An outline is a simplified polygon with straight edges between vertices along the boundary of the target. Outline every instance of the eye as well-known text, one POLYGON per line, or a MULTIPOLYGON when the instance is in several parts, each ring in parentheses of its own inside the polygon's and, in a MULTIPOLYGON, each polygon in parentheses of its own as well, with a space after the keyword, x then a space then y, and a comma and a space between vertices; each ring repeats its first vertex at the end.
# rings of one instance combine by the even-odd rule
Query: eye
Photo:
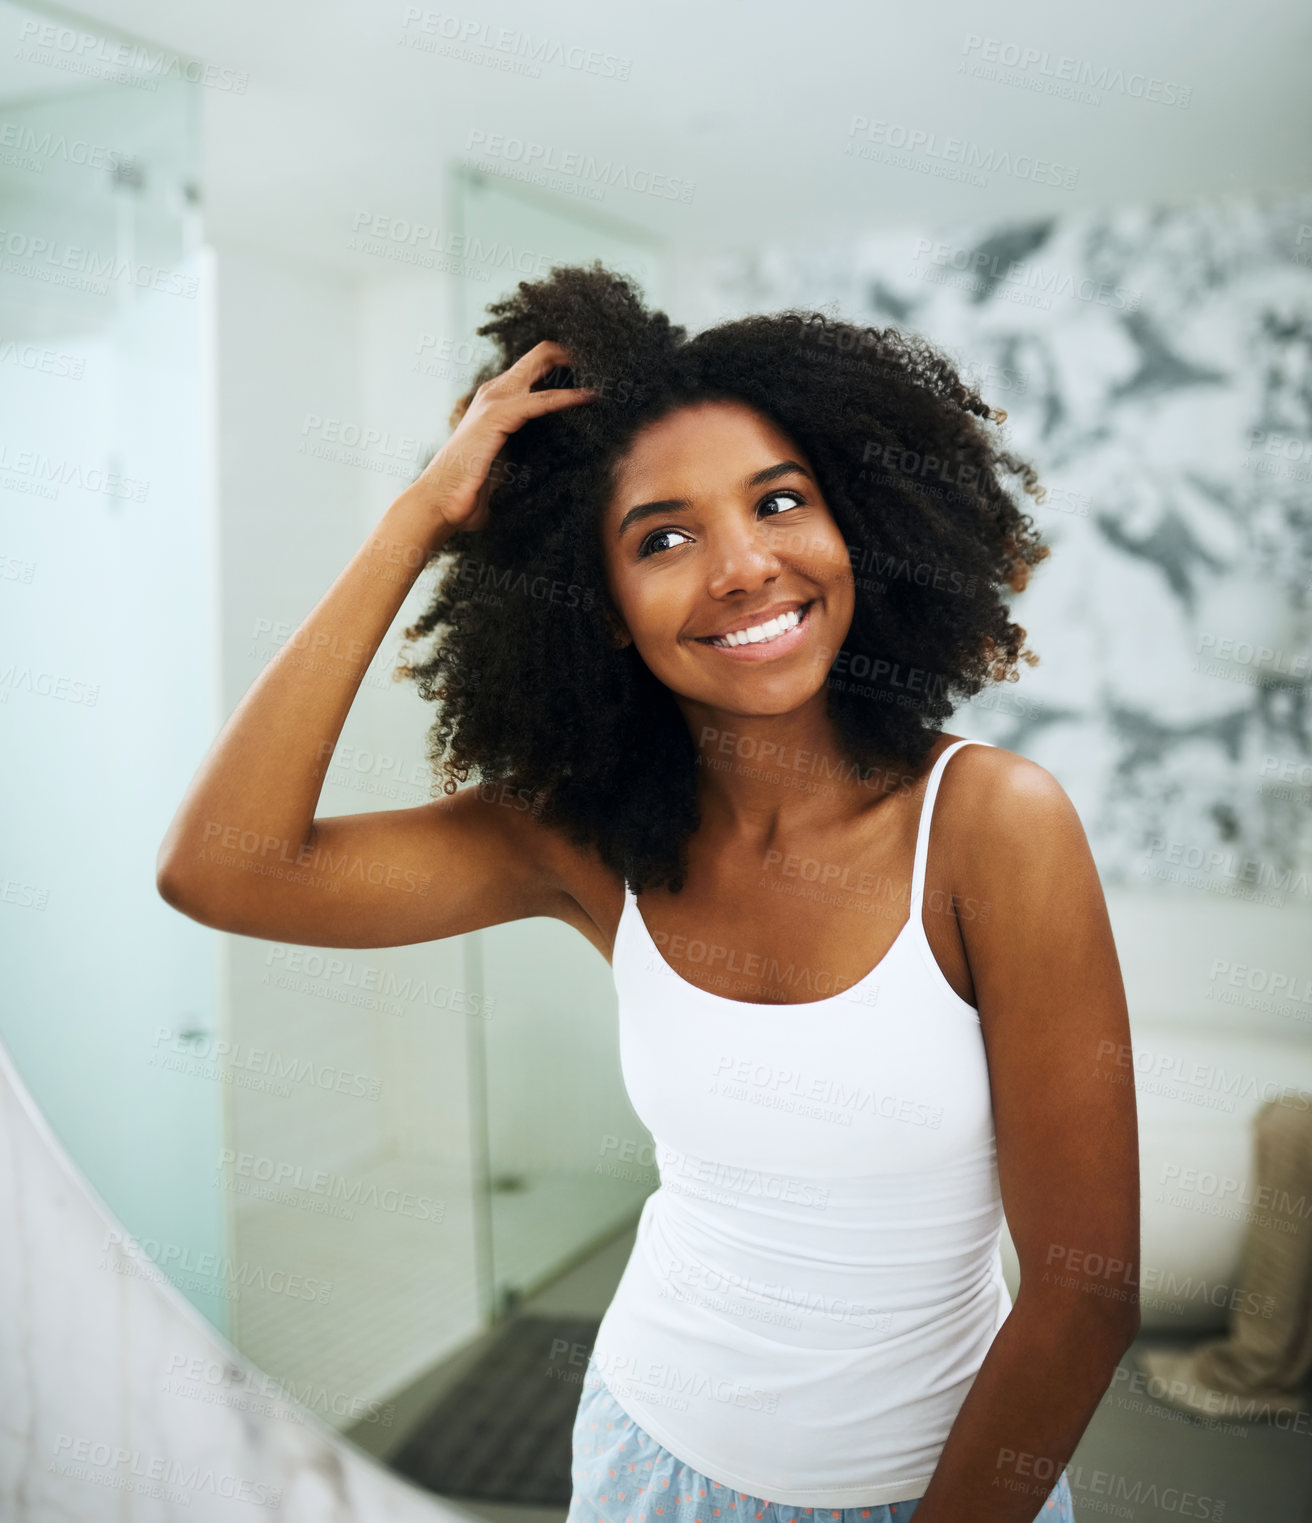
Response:
POLYGON ((758 506, 758 510, 768 503, 790 498, 794 500, 794 505, 804 505, 806 501, 805 497, 800 493, 791 489, 786 489, 767 495, 758 506))
POLYGON ((681 531, 674 528, 664 528, 649 535, 643 540, 637 552, 638 558, 645 558, 656 552, 660 547, 658 542, 668 535, 678 535, 683 534, 684 539, 689 537, 681 531))

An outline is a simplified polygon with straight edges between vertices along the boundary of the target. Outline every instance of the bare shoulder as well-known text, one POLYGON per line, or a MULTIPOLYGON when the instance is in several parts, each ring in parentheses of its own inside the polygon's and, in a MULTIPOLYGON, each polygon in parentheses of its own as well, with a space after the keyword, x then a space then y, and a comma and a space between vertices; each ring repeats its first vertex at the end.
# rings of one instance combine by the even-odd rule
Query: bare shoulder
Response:
POLYGON ((942 810, 953 815, 967 834, 986 836, 1022 823, 1030 827, 1047 822, 1078 819, 1074 805, 1059 780, 1045 767, 1024 755, 995 745, 975 744, 964 747, 949 761, 942 789, 942 810))
POLYGON ((1102 892, 1093 856, 1079 813, 1063 785, 1047 768, 1027 757, 999 746, 969 745, 955 755, 947 767, 935 821, 942 808, 943 832, 955 890, 988 902, 1026 902, 1035 907, 1070 901, 1071 893, 1079 893, 1086 907, 1101 914, 1102 892))
POLYGON ((1090 850, 1077 809, 1060 781, 1043 765, 1019 753, 994 745, 967 745, 948 762, 935 807, 936 824, 941 820, 955 879, 963 890, 988 894, 1018 872, 1076 870, 1085 875, 1093 865, 1090 850))

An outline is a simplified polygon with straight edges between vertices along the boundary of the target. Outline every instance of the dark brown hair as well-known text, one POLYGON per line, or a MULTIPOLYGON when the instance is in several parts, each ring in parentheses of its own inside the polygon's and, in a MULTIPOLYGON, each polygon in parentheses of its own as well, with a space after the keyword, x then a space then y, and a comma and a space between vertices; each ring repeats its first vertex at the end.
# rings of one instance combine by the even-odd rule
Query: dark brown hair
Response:
POLYGON ((497 354, 475 377, 476 388, 546 338, 564 344, 574 364, 539 384, 597 387, 598 399, 530 421, 511 436, 499 458, 487 527, 455 536, 438 556, 444 570, 430 605, 406 637, 433 640, 427 658, 401 668, 439 708, 428 737, 428 755, 446 793, 476 774, 597 853, 636 890, 651 883, 682 887, 686 842, 697 827, 698 756, 682 713, 633 648, 612 643, 599 524, 611 495, 613 469, 641 427, 690 402, 733 398, 768 418, 807 453, 852 558, 856 603, 851 628, 827 678, 829 711, 854 768, 919 767, 957 702, 1037 661, 1005 604, 1049 550, 999 479, 1003 471, 1020 477, 1026 494, 1042 499, 1033 468, 1001 449, 992 425, 1002 420, 960 377, 948 358, 915 334, 845 324, 819 312, 794 310, 725 322, 693 336, 646 306, 633 282, 596 264, 559 268, 492 305, 479 334, 492 338, 497 354))

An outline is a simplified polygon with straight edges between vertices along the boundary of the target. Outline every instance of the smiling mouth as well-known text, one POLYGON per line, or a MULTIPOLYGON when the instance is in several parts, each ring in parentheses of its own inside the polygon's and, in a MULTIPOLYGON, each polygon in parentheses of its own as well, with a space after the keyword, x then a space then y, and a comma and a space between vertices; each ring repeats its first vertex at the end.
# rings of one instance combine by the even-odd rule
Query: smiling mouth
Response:
POLYGON ((748 645, 766 645, 791 632, 804 622, 816 600, 812 599, 786 614, 779 616, 760 625, 747 627, 743 630, 718 637, 696 637, 698 642, 719 648, 736 648, 748 645))

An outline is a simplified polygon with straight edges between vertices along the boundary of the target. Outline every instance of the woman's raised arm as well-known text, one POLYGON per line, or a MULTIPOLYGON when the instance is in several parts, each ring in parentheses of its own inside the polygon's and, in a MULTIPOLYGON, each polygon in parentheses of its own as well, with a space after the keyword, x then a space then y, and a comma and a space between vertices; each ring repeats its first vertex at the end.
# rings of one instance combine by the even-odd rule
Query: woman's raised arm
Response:
POLYGON ((565 895, 557 880, 555 839, 527 809, 488 799, 473 789, 415 808, 318 819, 315 814, 329 762, 360 682, 421 569, 455 532, 483 527, 488 517, 493 463, 508 436, 529 418, 592 399, 588 388, 531 391, 532 382, 569 359, 561 345, 543 342, 475 392, 450 439, 415 482, 395 499, 375 529, 298 629, 253 682, 204 757, 164 837, 157 858, 157 888, 169 904, 203 923, 236 933, 323 946, 382 946, 436 939, 514 918, 551 913, 565 895))

